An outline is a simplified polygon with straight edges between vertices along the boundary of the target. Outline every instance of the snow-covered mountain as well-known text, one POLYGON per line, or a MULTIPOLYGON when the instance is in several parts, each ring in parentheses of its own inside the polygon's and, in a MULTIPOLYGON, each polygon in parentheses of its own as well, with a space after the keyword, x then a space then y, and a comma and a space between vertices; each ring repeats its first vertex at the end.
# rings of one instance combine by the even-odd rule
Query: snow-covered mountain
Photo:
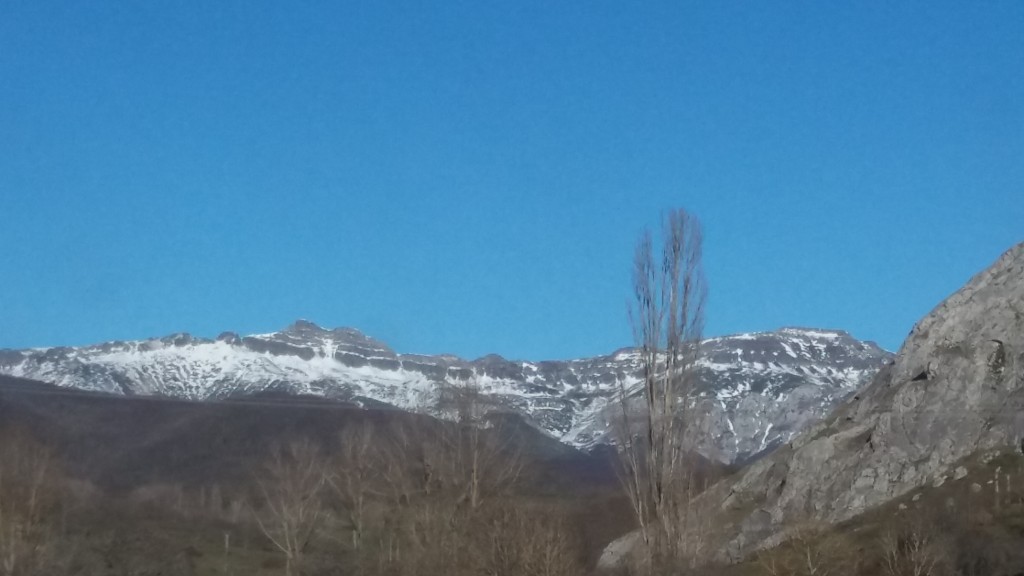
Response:
MULTIPOLYGON (((281 332, 244 336, 226 332, 212 340, 181 334, 140 341, 110 342, 93 346, 0 351, 0 373, 49 382, 64 387, 127 395, 148 395, 197 400, 229 399, 270 391, 321 396, 367 404, 382 403, 408 410, 430 411, 442 383, 472 380, 498 404, 524 416, 528 422, 569 444, 586 448, 608 441, 608 417, 620 383, 635 391, 639 383, 637 353, 627 348, 609 355, 568 361, 510 361, 494 354, 471 361, 452 356, 397 354, 385 344, 350 328, 328 330, 301 320, 281 332)), ((725 463, 739 461, 786 440, 806 425, 826 414, 839 400, 868 380, 891 355, 871 342, 862 342, 841 331, 785 328, 775 332, 734 335, 706 340, 701 365, 705 441, 700 451, 725 463)))

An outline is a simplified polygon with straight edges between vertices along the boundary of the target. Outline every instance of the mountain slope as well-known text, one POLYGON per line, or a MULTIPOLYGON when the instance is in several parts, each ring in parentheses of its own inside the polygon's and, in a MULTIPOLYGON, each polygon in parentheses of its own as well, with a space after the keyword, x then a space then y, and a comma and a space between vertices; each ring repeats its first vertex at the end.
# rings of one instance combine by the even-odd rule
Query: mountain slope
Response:
MULTIPOLYGON (((309 438, 326 447, 335 446, 344 427, 368 423, 381 435, 403 427, 425 437, 447 424, 425 416, 394 410, 369 410, 332 400, 267 393, 229 401, 194 402, 159 397, 121 396, 62 388, 34 381, 0 375, 0 427, 25 429, 61 454, 61 462, 74 477, 115 493, 152 485, 205 485, 244 486, 272 443, 295 438, 309 438)), ((582 453, 560 443, 530 427, 519 425, 514 417, 501 428, 531 466, 532 478, 579 488, 597 488, 617 483, 607 455, 582 453)))
POLYGON ((791 443, 751 466, 733 480, 721 483, 711 490, 706 499, 724 502, 718 514, 739 519, 725 532, 730 535, 729 554, 736 558, 784 534, 785 527, 809 520, 832 522, 844 520, 926 485, 939 486, 956 473, 950 469, 967 457, 1005 448, 1024 449, 1024 243, 1006 252, 994 265, 974 277, 916 325, 892 364, 880 372, 873 382, 841 405, 833 414, 794 439, 791 443))
MULTIPOLYGON (((510 361, 493 354, 470 362, 457 357, 398 354, 383 343, 350 328, 327 330, 307 321, 299 321, 282 331, 243 337, 229 332, 211 340, 178 333, 164 338, 86 346, 22 350, 0 350, 0 373, 49 382, 63 387, 133 396, 154 396, 193 400, 222 400, 269 392, 320 396, 367 405, 387 405, 411 411, 430 412, 441 384, 472 379, 501 407, 520 414, 538 428, 571 445, 588 448, 608 441, 608 410, 620 386, 638 393, 638 355, 628 348, 606 356, 565 361, 510 361)), ((735 335, 707 340, 701 366, 702 393, 708 403, 707 440, 700 448, 704 454, 729 464, 750 457, 789 438, 873 375, 890 355, 873 343, 859 341, 844 332, 788 328, 773 332, 735 335)))

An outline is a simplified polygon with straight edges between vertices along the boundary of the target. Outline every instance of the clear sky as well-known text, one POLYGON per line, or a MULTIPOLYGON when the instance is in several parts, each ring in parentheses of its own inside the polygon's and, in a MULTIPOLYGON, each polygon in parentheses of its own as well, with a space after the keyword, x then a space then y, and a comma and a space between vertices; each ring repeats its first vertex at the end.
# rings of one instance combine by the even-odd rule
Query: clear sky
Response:
POLYGON ((1024 236, 1024 2, 623 2, 619 1, 427 2, 37 2, 0 3, 0 347, 28 347, 143 338, 181 331, 202 335, 275 331, 302 317, 327 326, 355 326, 402 351, 540 359, 602 354, 631 343, 626 314, 631 254, 637 234, 669 207, 687 207, 705 223, 709 336, 798 325, 841 329, 894 350, 919 317, 1024 236))

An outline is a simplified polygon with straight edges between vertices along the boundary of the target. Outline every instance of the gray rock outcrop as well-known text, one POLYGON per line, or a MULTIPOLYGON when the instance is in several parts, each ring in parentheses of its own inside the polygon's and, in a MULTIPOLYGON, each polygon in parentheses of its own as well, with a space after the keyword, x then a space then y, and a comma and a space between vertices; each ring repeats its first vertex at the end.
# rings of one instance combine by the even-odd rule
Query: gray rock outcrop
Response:
POLYGON ((872 382, 838 407, 835 412, 741 474, 737 479, 716 485, 706 497, 720 499, 722 511, 742 518, 728 530, 726 553, 735 559, 778 538, 791 523, 810 519, 829 522, 844 520, 924 485, 944 480, 958 461, 978 451, 1021 444, 1024 423, 1024 244, 1019 244, 942 303, 915 326, 891 365, 883 369, 872 382))

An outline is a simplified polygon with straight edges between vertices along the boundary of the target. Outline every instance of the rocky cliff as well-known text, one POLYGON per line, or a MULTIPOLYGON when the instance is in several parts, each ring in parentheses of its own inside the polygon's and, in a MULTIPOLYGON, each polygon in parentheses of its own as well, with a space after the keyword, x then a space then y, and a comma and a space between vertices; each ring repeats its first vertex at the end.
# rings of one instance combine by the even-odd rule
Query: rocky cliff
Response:
POLYGON ((883 369, 872 382, 840 405, 836 411, 767 457, 751 465, 735 479, 718 484, 707 495, 707 500, 719 499, 721 516, 740 519, 726 529, 727 553, 736 558, 780 537, 788 526, 804 520, 841 521, 926 484, 942 484, 958 461, 978 451, 1011 446, 1021 450, 1024 422, 1024 243, 1010 250, 937 307, 915 326, 891 365, 883 369))

